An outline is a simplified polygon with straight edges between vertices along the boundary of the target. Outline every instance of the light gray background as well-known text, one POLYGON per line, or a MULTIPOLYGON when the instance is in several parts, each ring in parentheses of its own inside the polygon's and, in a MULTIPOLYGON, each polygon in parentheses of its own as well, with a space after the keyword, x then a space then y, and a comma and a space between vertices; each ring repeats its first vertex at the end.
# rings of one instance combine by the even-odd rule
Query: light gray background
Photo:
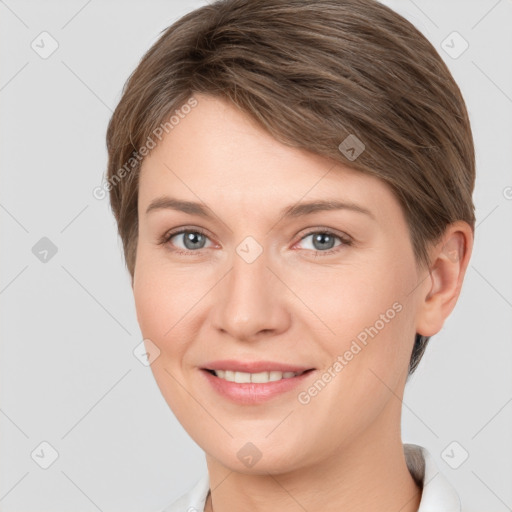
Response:
MULTIPOLYGON (((205 3, 200 1, 41 1, 0 0, 0 45, 1 157, 0 219, 2 232, 0 291, 1 320, 0 463, 0 511, 148 511, 161 509, 191 487, 206 467, 202 450, 191 441, 163 400, 150 372, 131 352, 141 341, 129 282, 108 201, 94 199, 92 189, 101 183, 106 164, 105 130, 126 79, 161 31, 185 13, 205 3), (60 47, 45 60, 30 46, 46 30, 60 47), (50 453, 39 445, 45 440, 57 450, 59 457, 46 471, 37 464, 30 453, 50 453), (44 264, 31 251, 42 237, 48 237, 59 251, 44 264)), ((512 2, 508 0, 463 1, 391 0, 385 2, 415 23, 438 49, 463 91, 472 120, 477 152, 478 177, 475 198, 477 213, 476 244, 459 303, 440 334, 433 337, 421 365, 407 386, 403 407, 403 440, 426 446, 461 496, 465 511, 512 511, 512 321, 512 174, 512 68, 512 2), (469 48, 455 60, 440 45, 455 30, 469 43, 469 48), (461 461, 466 450, 470 456, 457 470, 449 466, 461 461)), ((457 50, 461 41, 447 42, 457 50)))

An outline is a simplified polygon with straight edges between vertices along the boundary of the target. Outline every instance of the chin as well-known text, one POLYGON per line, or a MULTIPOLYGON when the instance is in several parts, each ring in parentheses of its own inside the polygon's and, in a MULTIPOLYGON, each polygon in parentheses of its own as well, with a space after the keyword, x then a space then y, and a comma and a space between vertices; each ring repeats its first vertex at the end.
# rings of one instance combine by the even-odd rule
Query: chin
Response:
POLYGON ((232 471, 243 474, 258 475, 279 474, 286 473, 295 469, 300 465, 300 461, 298 457, 302 459, 305 455, 304 450, 304 443, 298 441, 296 446, 286 446, 281 445, 281 450, 277 450, 275 440, 264 439, 267 434, 262 434, 260 443, 256 437, 252 441, 236 439, 231 439, 227 445, 219 448, 218 443, 213 450, 206 451, 210 457, 218 463, 232 471))

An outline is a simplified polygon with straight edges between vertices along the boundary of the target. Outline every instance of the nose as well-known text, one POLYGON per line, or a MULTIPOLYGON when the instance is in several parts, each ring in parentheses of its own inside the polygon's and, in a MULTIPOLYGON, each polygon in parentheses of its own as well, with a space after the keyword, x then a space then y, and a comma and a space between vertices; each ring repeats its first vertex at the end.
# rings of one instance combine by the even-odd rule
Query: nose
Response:
POLYGON ((236 253, 232 256, 232 268, 216 287, 213 310, 213 325, 217 330, 229 335, 234 339, 244 341, 254 341, 269 336, 274 336, 286 331, 289 327, 290 321, 290 311, 287 305, 287 289, 274 270, 270 268, 268 259, 264 251, 256 260, 249 263, 236 253))

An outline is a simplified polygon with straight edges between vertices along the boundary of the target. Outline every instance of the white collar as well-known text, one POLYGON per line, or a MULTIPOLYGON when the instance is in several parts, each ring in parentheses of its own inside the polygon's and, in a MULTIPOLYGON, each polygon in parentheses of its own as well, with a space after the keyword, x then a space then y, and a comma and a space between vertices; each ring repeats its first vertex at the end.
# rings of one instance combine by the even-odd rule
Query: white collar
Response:
POLYGON ((461 503, 458 495, 443 473, 440 472, 432 456, 427 449, 415 444, 404 444, 404 451, 408 468, 413 477, 423 490, 418 512, 461 512, 461 503))
MULTIPOLYGON (((404 451, 408 468, 415 481, 423 488, 420 504, 417 512, 461 512, 461 505, 459 496, 443 474, 439 470, 432 456, 427 449, 415 444, 404 444, 404 451)), ((172 504, 160 512, 184 512, 191 511, 204 512, 204 508, 209 489, 209 476, 206 472, 196 483, 194 487, 172 504)))

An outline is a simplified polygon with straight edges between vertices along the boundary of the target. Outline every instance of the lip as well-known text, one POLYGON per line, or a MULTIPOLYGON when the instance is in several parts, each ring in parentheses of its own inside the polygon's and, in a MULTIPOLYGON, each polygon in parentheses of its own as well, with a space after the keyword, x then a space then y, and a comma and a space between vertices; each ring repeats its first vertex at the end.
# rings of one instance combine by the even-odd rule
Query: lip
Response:
POLYGON ((257 373, 267 371, 296 372, 296 373, 314 369, 315 368, 304 366, 292 365, 284 363, 269 361, 254 361, 218 360, 203 364, 201 369, 208 370, 221 370, 236 371, 250 373, 257 373))
MULTIPOLYGON (((316 372, 313 368, 298 376, 265 383, 239 383, 227 381, 216 376, 205 369, 201 369, 200 373, 204 375, 207 381, 216 393, 225 398, 242 405, 254 405, 263 403, 291 391, 302 383, 316 372)), ((286 370, 290 372, 295 370, 286 370)))

